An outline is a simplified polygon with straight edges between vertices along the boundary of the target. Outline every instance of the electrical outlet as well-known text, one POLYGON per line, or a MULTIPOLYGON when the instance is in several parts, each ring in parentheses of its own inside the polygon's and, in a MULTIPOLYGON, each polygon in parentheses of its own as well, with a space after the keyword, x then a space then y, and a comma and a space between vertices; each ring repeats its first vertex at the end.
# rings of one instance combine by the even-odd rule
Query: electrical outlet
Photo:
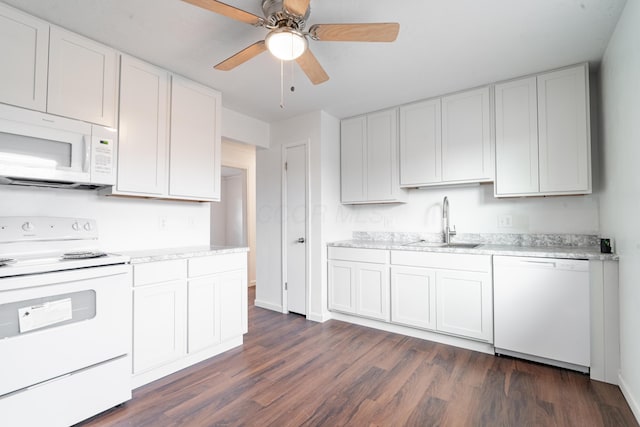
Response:
POLYGON ((509 228, 513 227, 513 219, 511 215, 498 215, 498 227, 501 228, 509 228))
POLYGON ((165 230, 167 226, 167 217, 163 216, 162 216, 158 218, 158 226, 160 230, 165 230))

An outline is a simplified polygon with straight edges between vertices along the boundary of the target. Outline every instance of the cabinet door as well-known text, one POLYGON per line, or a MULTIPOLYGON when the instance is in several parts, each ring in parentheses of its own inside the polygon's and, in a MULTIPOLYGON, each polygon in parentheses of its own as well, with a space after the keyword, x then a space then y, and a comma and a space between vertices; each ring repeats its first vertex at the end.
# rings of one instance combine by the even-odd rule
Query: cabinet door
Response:
POLYGON ((441 99, 436 99, 400 107, 400 186, 410 186, 440 182, 442 180, 441 167, 441 99))
POLYGON ((587 64, 585 65, 539 75, 537 79, 538 99, 539 134, 540 191, 544 193, 560 193, 567 192, 591 193, 590 140, 587 64))
POLYGON ((364 201, 366 197, 365 174, 366 131, 367 123, 366 117, 357 117, 341 121, 341 202, 355 202, 364 201))
POLYGON ((123 56, 121 63, 119 124, 118 172, 117 192, 161 195, 166 192, 166 176, 168 92, 168 73, 163 70, 127 56, 123 56))
POLYGON ((489 87, 478 89, 448 96, 442 98, 442 176, 444 182, 485 181, 491 181, 493 173, 492 169, 491 152, 490 114, 489 87))
POLYGON ((197 351, 220 343, 221 337, 220 312, 221 305, 220 292, 220 288, 214 277, 205 277, 207 278, 192 279, 188 281, 188 352, 192 353, 197 351))
POLYGON ((386 321, 390 321, 389 308, 389 295, 390 291, 389 282, 389 267, 385 265, 365 263, 356 263, 356 270, 356 314, 362 316, 386 321))
POLYGON ((536 77, 532 77, 495 85, 496 156, 495 195, 521 194, 533 194, 539 192, 538 171, 538 127, 536 77))
POLYGON ((171 89, 171 114, 169 180, 169 192, 171 196, 182 197, 190 199, 219 201, 220 197, 220 122, 221 99, 219 93, 211 89, 173 75, 171 89))
POLYGON ((135 288, 133 294, 133 370, 134 374, 154 368, 180 358, 186 354, 186 281, 181 280, 156 285, 152 285, 135 288))
POLYGON ((50 33, 48 88, 47 112, 73 118, 110 127, 116 128, 117 72, 117 56, 116 51, 108 47, 70 32, 52 26, 50 33))
POLYGON ((356 300, 355 267, 354 263, 343 261, 329 261, 328 267, 329 269, 328 275, 329 291, 329 309, 331 310, 354 314, 356 305, 355 300, 356 300))
POLYGON ((397 110, 393 109, 367 115, 367 143, 366 150, 367 154, 366 175, 366 197, 368 201, 385 201, 397 199, 398 178, 397 169, 397 110))
POLYGON ((405 267, 391 267, 391 322, 424 329, 436 329, 436 287, 435 283, 436 277, 434 270, 405 267))
POLYGON ((47 71, 48 57, 49 25, 45 22, 0 3, 0 57, 3 58, 0 68, 0 102, 41 111, 46 111, 47 71))
POLYGON ((437 330, 465 337, 489 342, 493 341, 492 302, 492 293, 491 274, 485 273, 454 271, 438 271, 436 274, 437 330))
POLYGON ((246 292, 247 283, 246 280, 246 271, 233 271, 216 275, 215 279, 219 288, 221 305, 220 310, 221 339, 223 342, 228 339, 237 337, 242 335, 244 331, 246 303, 246 297, 242 294, 246 292))

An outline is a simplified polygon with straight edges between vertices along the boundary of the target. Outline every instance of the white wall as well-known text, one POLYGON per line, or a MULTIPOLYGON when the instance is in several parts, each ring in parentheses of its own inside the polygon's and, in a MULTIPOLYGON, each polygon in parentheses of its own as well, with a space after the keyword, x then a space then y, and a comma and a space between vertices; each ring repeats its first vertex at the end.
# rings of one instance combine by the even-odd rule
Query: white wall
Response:
POLYGON ((637 331, 640 324, 640 227, 638 223, 640 216, 640 175, 637 170, 640 154, 640 52, 638 48, 640 39, 640 0, 629 0, 606 50, 601 67, 602 91, 602 132, 603 146, 601 208, 601 232, 615 239, 616 251, 619 255, 621 364, 620 385, 637 419, 640 419, 640 336, 637 331))
POLYGON ((247 246, 245 205, 246 195, 246 173, 238 169, 236 174, 224 176, 224 171, 227 167, 223 167, 223 176, 221 182, 221 193, 220 202, 215 202, 211 204, 211 244, 225 246, 247 246))
POLYGON ((226 108, 222 108, 222 126, 221 130, 223 138, 265 148, 269 148, 269 131, 270 127, 268 123, 259 120, 226 108))
MULTIPOLYGON (((378 231, 442 232, 441 212, 443 196, 448 196, 450 205, 450 218, 458 233, 561 233, 598 234, 599 224, 598 197, 593 195, 565 197, 542 197, 497 199, 493 197, 493 184, 484 184, 464 187, 436 187, 428 189, 407 190, 407 204, 371 205, 346 205, 338 206, 336 211, 326 213, 337 217, 336 222, 342 223, 342 230, 378 231), (512 227, 506 228, 498 227, 498 218, 502 215, 509 215, 512 219, 512 227)), ((348 239, 351 235, 347 233, 341 236, 348 239)))
POLYGON ((96 191, 80 190, 43 189, 31 187, 18 187, 0 186, 0 216, 55 216, 97 219, 99 234, 99 245, 101 249, 112 251, 149 249, 173 247, 205 245, 209 245, 209 203, 179 202, 99 196, 96 191))

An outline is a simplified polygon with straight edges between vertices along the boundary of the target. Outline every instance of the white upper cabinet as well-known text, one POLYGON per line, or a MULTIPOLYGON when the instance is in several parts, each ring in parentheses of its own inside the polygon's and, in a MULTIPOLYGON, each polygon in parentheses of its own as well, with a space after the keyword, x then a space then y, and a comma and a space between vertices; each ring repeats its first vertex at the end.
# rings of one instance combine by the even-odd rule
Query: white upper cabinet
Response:
POLYGON ((0 102, 45 112, 46 106, 48 50, 49 38, 49 24, 45 22, 0 3, 0 55, 3 59, 0 68, 0 102))
POLYGON ((220 149, 221 145, 220 128, 221 98, 219 92, 179 77, 172 76, 171 101, 169 184, 169 194, 174 197, 195 198, 199 200, 220 200, 220 149))
POLYGON ((581 66, 543 74, 537 77, 538 91, 539 141, 540 191, 544 193, 591 192, 590 143, 588 88, 588 69, 586 64, 581 66))
POLYGON ((220 124, 221 98, 219 92, 177 76, 171 76, 164 70, 123 54, 121 63, 119 125, 118 179, 116 187, 106 190, 106 194, 200 201, 214 201, 220 198, 220 124))
POLYGON ((495 190, 496 194, 534 194, 539 191, 538 182, 538 130, 536 77, 531 77, 501 84, 495 85, 496 131, 496 175, 495 190))
POLYGON ((397 156, 398 145, 397 130, 397 109, 392 109, 369 114, 365 116, 343 120, 341 124, 341 177, 342 203, 389 203, 401 201, 401 197, 398 179, 397 156))
POLYGON ((163 195, 167 190, 166 168, 168 138, 167 131, 169 74, 164 70, 127 56, 123 56, 121 62, 118 165, 118 178, 115 193, 137 195, 163 195))
POLYGON ((491 147, 490 92, 488 87, 482 88, 442 97, 442 182, 493 181, 491 147))
POLYGON ((0 51, 3 61, 0 71, 0 102, 54 114, 114 128, 116 127, 117 95, 117 52, 113 49, 71 32, 67 31, 0 3, 0 51))
POLYGON ((48 91, 47 112, 73 118, 110 127, 116 127, 117 73, 117 54, 115 50, 73 33, 52 26, 50 33, 48 91))
POLYGON ((590 130, 587 64, 550 72, 531 77, 495 85, 496 131, 496 175, 495 196, 512 196, 568 194, 587 194, 591 192, 591 171, 590 130))
POLYGON ((490 91, 488 87, 476 89, 400 107, 400 183, 402 187, 410 187, 492 181, 492 142, 490 112, 490 91))
POLYGON ((441 101, 439 98, 400 107, 400 186, 415 186, 442 182, 441 127, 441 101))

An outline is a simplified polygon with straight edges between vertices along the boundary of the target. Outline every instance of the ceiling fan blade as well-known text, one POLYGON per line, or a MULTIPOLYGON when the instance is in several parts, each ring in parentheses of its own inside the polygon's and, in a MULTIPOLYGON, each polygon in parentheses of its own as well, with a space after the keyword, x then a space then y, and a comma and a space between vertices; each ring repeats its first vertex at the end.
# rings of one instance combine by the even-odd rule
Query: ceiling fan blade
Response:
POLYGON ((216 65, 214 67, 215 69, 224 71, 228 71, 240 65, 258 55, 266 50, 264 39, 253 44, 216 65))
POLYGON ((264 22, 263 18, 253 14, 237 8, 215 0, 182 0, 186 2, 233 19, 256 26, 261 26, 264 22))
POLYGON ((309 7, 310 0, 284 0, 283 3, 284 9, 288 12, 296 16, 304 17, 309 7))
POLYGON ((372 42, 391 42, 395 41, 399 32, 399 23, 365 23, 363 24, 317 24, 312 26, 309 30, 311 37, 317 40, 324 41, 349 41, 372 42))
POLYGON ((303 71, 307 76, 311 82, 315 85, 322 83, 330 79, 329 77, 316 58, 308 48, 301 56, 296 59, 296 61, 303 71))

